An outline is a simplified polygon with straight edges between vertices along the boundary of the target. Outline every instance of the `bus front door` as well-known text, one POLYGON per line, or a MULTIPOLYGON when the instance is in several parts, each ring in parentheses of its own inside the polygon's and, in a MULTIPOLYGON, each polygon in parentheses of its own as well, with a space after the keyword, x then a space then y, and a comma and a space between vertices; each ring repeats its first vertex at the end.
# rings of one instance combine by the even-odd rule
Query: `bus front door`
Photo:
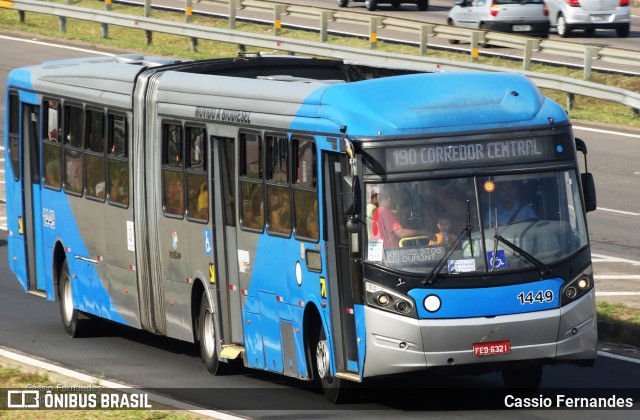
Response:
POLYGON ((326 152, 323 159, 324 169, 325 210, 326 231, 328 240, 327 249, 328 284, 331 312, 332 337, 336 376, 353 380, 360 380, 361 376, 357 338, 354 305, 360 302, 358 280, 358 270, 356 262, 357 246, 352 245, 349 241, 356 241, 346 229, 346 217, 343 212, 341 181, 342 176, 347 174, 349 168, 346 155, 326 152))
POLYGON ((39 149, 41 137, 40 132, 40 105, 22 104, 22 138, 20 143, 22 147, 23 215, 21 226, 24 240, 28 283, 27 288, 30 293, 44 296, 44 276, 42 270, 42 247, 35 245, 42 242, 40 204, 40 156, 39 149))

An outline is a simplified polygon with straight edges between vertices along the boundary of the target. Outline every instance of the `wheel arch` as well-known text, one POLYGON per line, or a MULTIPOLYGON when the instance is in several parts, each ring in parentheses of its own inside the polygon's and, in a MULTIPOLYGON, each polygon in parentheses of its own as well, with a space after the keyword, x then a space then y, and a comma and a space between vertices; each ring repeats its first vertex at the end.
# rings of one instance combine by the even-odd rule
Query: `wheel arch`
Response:
POLYGON ((59 302, 60 298, 59 291, 60 283, 59 285, 60 278, 60 274, 62 267, 63 262, 67 259, 65 251, 61 241, 58 240, 54 246, 53 252, 52 267, 52 279, 54 290, 55 301, 59 302))
POLYGON ((200 278, 196 278, 191 289, 190 304, 190 309, 192 325, 192 330, 194 341, 197 343, 200 339, 200 334, 199 330, 198 325, 200 310, 201 301, 202 295, 206 290, 202 280, 200 278))

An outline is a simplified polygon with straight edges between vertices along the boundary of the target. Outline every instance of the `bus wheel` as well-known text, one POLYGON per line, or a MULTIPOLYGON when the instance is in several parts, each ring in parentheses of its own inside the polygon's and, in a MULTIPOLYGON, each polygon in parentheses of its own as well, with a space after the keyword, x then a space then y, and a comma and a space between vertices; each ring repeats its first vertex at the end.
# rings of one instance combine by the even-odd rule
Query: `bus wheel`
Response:
POLYGON ((509 367, 502 370, 503 380, 506 388, 511 389, 515 388, 523 389, 536 390, 540 388, 542 377, 542 371, 543 367, 540 365, 528 365, 530 366, 516 367, 509 367))
POLYGON ((219 360, 216 346, 217 338, 213 313, 206 292, 203 292, 200 305, 200 312, 198 320, 198 324, 200 341, 200 351, 202 359, 208 371, 214 375, 220 375, 225 373, 225 363, 219 360))
POLYGON ((73 306, 72 288, 67 261, 65 260, 62 265, 58 280, 59 288, 60 310, 62 322, 66 333, 72 337, 81 337, 86 333, 90 319, 83 319, 84 315, 80 314, 73 306))
POLYGON ((322 326, 320 326, 319 338, 317 343, 315 357, 317 375, 320 380, 324 394, 328 401, 335 404, 345 403, 350 401, 352 397, 352 393, 348 381, 335 377, 331 376, 329 348, 324 330, 322 326))

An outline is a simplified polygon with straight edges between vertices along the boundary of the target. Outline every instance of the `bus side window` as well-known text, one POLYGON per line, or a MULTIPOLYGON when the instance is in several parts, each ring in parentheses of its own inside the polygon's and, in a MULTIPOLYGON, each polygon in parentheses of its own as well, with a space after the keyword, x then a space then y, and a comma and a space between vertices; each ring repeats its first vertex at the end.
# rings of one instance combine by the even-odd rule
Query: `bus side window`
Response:
POLYGON ((288 139, 286 135, 266 135, 267 169, 266 167, 268 229, 270 233, 290 235, 292 227, 289 181, 288 139))
POLYGON ((87 141, 88 149, 85 154, 86 172, 87 196, 100 199, 104 201, 106 194, 105 163, 105 158, 104 154, 105 146, 105 117, 103 111, 91 110, 87 110, 86 115, 86 121, 87 141))
POLYGON ((20 151, 19 144, 19 138, 20 102, 17 92, 11 92, 9 96, 9 153, 13 172, 14 180, 20 179, 20 159, 19 155, 20 151))
POLYGON ((110 203, 123 206, 128 206, 129 202, 129 177, 128 154, 128 141, 127 118, 121 115, 109 114, 107 127, 108 153, 108 181, 107 195, 110 203))
POLYGON ((43 136, 42 140, 43 146, 43 182, 46 187, 59 191, 62 185, 61 160, 62 155, 60 139, 61 133, 61 126, 60 122, 61 114, 61 107, 59 102, 51 100, 45 100, 43 104, 43 136))
POLYGON ((83 153, 83 131, 84 117, 82 107, 69 105, 64 106, 64 119, 65 123, 64 128, 64 171, 65 175, 64 180, 65 191, 71 193, 78 195, 82 195, 84 186, 83 179, 84 166, 83 153))
POLYGON ((198 127, 187 126, 185 131, 186 135, 187 147, 189 160, 186 162, 187 192, 187 200, 188 214, 189 218, 207 221, 209 213, 209 190, 207 176, 206 158, 204 153, 206 140, 206 132, 204 128, 198 127))
POLYGON ((264 195, 262 149, 262 142, 260 136, 254 133, 241 132, 239 137, 240 155, 240 207, 241 227, 253 230, 262 231, 264 227, 264 195))
POLYGON ((175 123, 165 123, 162 127, 162 137, 163 150, 162 159, 163 167, 162 171, 163 175, 163 206, 166 214, 182 217, 184 215, 185 207, 184 177, 183 144, 182 125, 175 123))
POLYGON ((292 142, 293 176, 293 197, 296 237, 301 237, 305 239, 311 239, 315 241, 319 240, 319 218, 317 188, 317 157, 315 143, 311 140, 294 138, 292 142))

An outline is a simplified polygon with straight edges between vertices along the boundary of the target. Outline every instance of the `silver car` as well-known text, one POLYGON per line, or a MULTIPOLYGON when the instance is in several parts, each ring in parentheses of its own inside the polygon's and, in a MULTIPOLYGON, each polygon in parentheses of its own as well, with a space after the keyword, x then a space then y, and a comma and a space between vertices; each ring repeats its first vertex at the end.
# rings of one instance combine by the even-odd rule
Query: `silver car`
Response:
POLYGON ((454 0, 454 5, 450 11, 448 18, 448 24, 455 26, 503 32, 510 32, 523 35, 547 38, 550 25, 547 6, 543 0, 454 0))
POLYGON ((573 29, 582 29, 588 35, 593 34, 596 29, 615 29, 618 37, 628 37, 630 29, 630 11, 629 0, 547 0, 547 4, 549 9, 549 16, 552 27, 555 27, 557 32, 560 37, 567 37, 573 29))

